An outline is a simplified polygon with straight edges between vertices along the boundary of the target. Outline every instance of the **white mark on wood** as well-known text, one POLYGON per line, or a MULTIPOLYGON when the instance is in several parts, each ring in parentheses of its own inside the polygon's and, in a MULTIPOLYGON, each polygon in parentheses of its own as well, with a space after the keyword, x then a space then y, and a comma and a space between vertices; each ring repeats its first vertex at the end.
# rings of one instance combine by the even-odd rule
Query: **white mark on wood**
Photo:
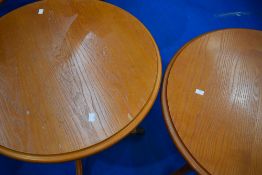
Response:
POLYGON ((44 9, 38 9, 38 14, 41 15, 44 13, 44 9))
POLYGON ((200 95, 204 95, 205 91, 204 91, 200 89, 196 89, 195 92, 196 94, 200 95))
POLYGON ((28 109, 26 112, 26 115, 30 115, 30 111, 28 109))
POLYGON ((90 122, 94 122, 96 119, 96 113, 89 113, 88 118, 89 123, 90 122))
POLYGON ((128 118, 130 121, 134 119, 133 118, 131 114, 129 112, 128 114, 128 118))

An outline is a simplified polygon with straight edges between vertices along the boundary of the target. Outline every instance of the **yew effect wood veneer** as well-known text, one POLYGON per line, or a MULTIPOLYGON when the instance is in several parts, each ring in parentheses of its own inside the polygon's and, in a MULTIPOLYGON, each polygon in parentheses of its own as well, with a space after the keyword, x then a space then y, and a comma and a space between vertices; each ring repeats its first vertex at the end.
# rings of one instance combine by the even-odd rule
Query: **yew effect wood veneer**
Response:
POLYGON ((193 40, 184 46, 175 56, 169 65, 164 78, 162 94, 162 104, 164 117, 168 128, 175 143, 178 148, 193 168, 200 174, 229 175, 262 175, 262 31, 243 29, 226 29, 205 34, 193 40))
POLYGON ((161 74, 161 62, 158 49, 152 37, 145 27, 136 19, 124 10, 104 2, 95 0, 50 0, 48 1, 39 1, 20 8, 0 18, 0 153, 20 160, 36 162, 59 162, 77 159, 93 154, 110 146, 118 141, 132 131, 140 123, 152 106, 160 86, 161 74))

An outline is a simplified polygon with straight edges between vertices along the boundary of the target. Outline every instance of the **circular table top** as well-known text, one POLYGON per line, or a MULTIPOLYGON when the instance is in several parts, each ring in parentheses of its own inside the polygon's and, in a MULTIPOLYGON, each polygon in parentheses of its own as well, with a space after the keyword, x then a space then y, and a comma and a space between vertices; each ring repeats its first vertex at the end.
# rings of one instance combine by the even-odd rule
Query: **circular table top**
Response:
POLYGON ((33 3, 18 9, 0 18, 0 146, 0 153, 22 160, 38 162, 56 162, 77 159, 100 151, 114 144, 134 129, 143 119, 151 107, 157 95, 161 78, 161 62, 158 49, 152 37, 145 27, 136 19, 128 13, 119 8, 101 1, 93 0, 86 1, 82 0, 53 0, 33 3))
POLYGON ((191 165, 201 174, 228 174, 233 175, 262 174, 262 168, 261 164, 262 160, 262 31, 243 29, 226 29, 205 34, 193 40, 183 47, 175 56, 168 67, 164 80, 164 85, 162 93, 162 101, 164 117, 172 138, 181 152, 191 165))

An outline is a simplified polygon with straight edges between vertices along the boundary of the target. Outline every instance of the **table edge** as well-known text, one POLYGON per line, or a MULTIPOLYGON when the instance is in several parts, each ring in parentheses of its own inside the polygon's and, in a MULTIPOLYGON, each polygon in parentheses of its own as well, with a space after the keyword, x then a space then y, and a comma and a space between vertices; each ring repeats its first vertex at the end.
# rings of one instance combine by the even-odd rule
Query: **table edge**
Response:
POLYGON ((169 74, 174 63, 177 57, 185 47, 187 47, 192 41, 196 39, 196 38, 188 42, 180 49, 179 50, 172 59, 168 66, 164 75, 162 87, 161 96, 161 100, 162 112, 166 127, 167 127, 169 134, 171 137, 176 147, 182 155, 190 165, 193 168, 200 174, 203 175, 207 175, 209 174, 200 164, 193 156, 186 147, 183 142, 174 126, 172 122, 171 116, 168 108, 167 95, 167 86, 168 82, 169 74))

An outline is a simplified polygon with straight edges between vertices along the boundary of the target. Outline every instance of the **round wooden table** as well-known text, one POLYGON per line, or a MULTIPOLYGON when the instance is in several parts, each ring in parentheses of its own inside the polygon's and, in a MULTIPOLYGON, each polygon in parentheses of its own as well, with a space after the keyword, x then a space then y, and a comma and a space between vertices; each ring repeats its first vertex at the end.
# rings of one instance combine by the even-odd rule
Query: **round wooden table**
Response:
POLYGON ((161 74, 161 61, 157 46, 149 32, 138 20, 122 9, 101 1, 93 0, 84 1, 80 0, 51 0, 47 1, 40 1, 20 8, 0 18, 0 146, 0 153, 21 160, 35 162, 58 162, 74 160, 90 155, 109 147, 130 133, 143 119, 152 106, 160 86, 161 74))
POLYGON ((193 168, 200 174, 235 175, 258 175, 262 174, 262 67, 262 31, 243 29, 226 29, 205 34, 193 40, 184 46, 175 56, 169 65, 164 78, 162 96, 162 103, 164 118, 171 135, 176 145, 180 151, 193 168))

